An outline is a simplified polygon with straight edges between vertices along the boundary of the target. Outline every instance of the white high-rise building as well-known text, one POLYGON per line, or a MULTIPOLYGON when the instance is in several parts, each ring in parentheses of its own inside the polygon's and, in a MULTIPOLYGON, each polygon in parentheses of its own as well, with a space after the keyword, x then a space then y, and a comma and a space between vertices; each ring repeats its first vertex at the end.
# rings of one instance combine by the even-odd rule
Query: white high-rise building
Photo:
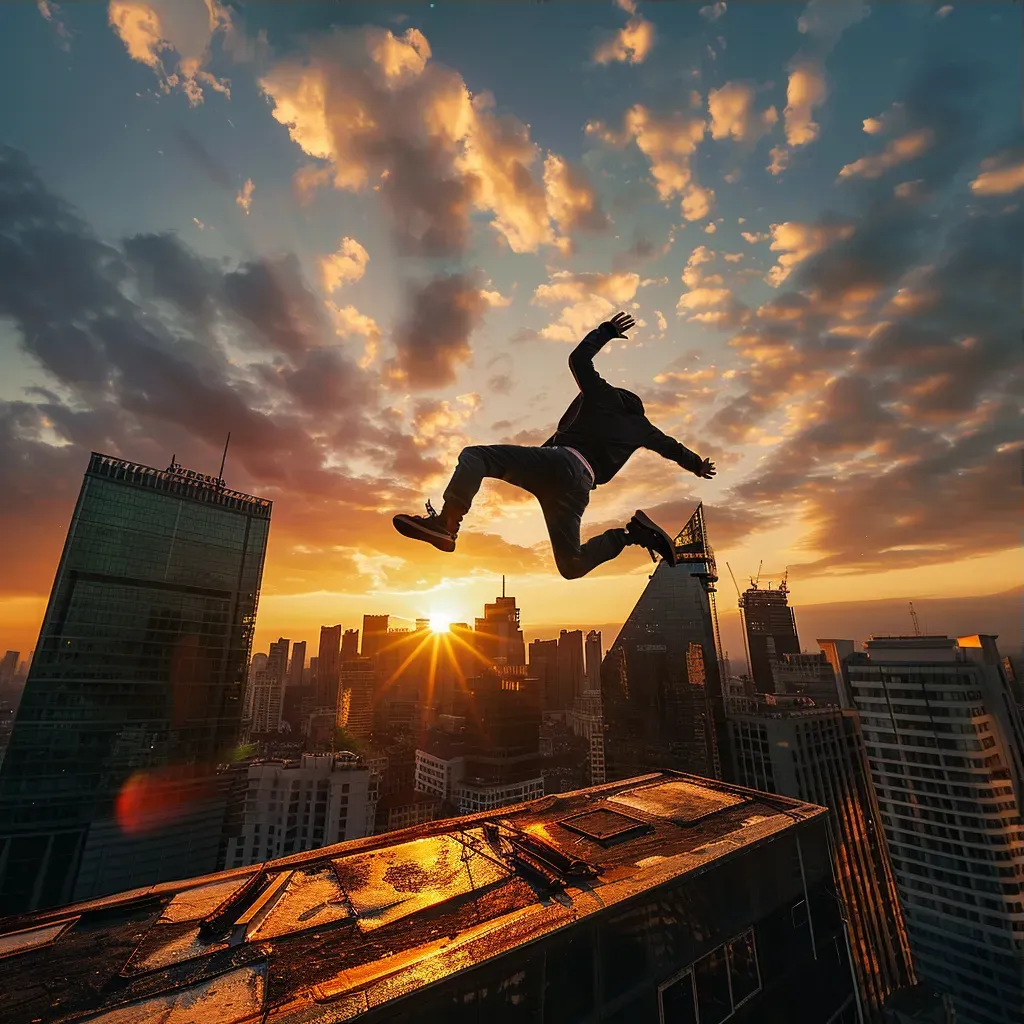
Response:
POLYGON ((1024 730, 992 636, 976 635, 952 639, 942 636, 872 637, 864 654, 852 654, 842 663, 851 699, 861 715, 866 748, 918 978, 953 994, 960 1024, 997 1024, 1020 1019, 1024 998, 1024 829, 1021 818, 1024 773, 1021 762, 1024 730))
POLYGON ((370 767, 351 756, 337 756, 333 754, 302 754, 299 762, 274 761, 252 764, 249 768, 240 834, 227 840, 225 868, 243 866, 372 834, 376 807, 376 792, 370 767))
POLYGON ((278 732, 281 722, 282 698, 282 685, 275 668, 268 666, 262 669, 251 670, 248 687, 251 698, 249 713, 250 723, 250 732, 258 734, 278 732))

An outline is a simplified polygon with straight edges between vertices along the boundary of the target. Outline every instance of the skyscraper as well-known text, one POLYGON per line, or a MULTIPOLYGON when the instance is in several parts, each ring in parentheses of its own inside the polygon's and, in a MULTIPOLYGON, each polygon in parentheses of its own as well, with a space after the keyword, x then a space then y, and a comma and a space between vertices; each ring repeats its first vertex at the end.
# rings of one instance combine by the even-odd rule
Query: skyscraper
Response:
POLYGON ((485 603, 484 616, 475 620, 475 638, 478 652, 493 663, 500 663, 512 666, 524 666, 526 662, 526 648, 520 624, 520 613, 514 597, 505 595, 503 577, 503 594, 492 603, 485 603))
POLYGON ((557 694, 558 710, 564 710, 572 707, 574 699, 582 693, 585 675, 584 660, 584 638, 581 630, 561 630, 558 639, 557 672, 557 694))
POLYGON ((0 686, 5 685, 12 682, 17 672, 21 652, 8 650, 0 662, 0 686))
POLYGON ((529 668, 531 676, 537 679, 541 695, 543 710, 548 711, 558 710, 557 670, 558 666, 558 641, 554 639, 550 640, 538 640, 529 643, 529 668))
POLYGON ((287 683, 290 640, 285 638, 279 638, 279 640, 270 644, 266 672, 274 692, 268 696, 267 706, 268 710, 265 732, 273 732, 280 729, 282 713, 284 709, 284 696, 287 683))
POLYGON ((369 740, 373 722, 373 701, 376 677, 376 673, 373 660, 368 658, 357 658, 343 662, 341 670, 341 680, 339 689, 338 716, 338 724, 345 727, 352 736, 360 740, 369 740))
MULTIPOLYGON (((602 707, 605 724, 605 760, 608 780, 616 780, 663 768, 716 778, 719 772, 719 747, 727 743, 717 650, 717 633, 711 600, 717 578, 713 554, 707 539, 700 505, 674 542, 679 562, 674 568, 660 562, 604 659, 602 667, 602 707)), ((728 767, 729 756, 722 754, 722 762, 728 767)))
POLYGON ((340 652, 342 629, 341 624, 331 626, 321 626, 318 652, 316 686, 316 707, 335 708, 337 701, 337 692, 340 676, 341 659, 340 652))
POLYGON ((346 629, 343 635, 341 645, 341 660, 343 665, 347 661, 355 660, 359 655, 359 629, 346 629))
POLYGON ((838 894, 842 901, 852 962, 865 1021, 881 1024, 883 1004, 893 992, 907 985, 912 975, 907 937, 866 758, 857 712, 836 707, 807 707, 799 697, 777 697, 768 702, 749 700, 747 710, 729 715, 735 781, 741 785, 783 795, 829 808, 838 894))
POLYGON ((307 645, 305 641, 298 641, 293 645, 288 675, 288 687, 297 689, 303 687, 307 645))
POLYGON ((375 657, 386 643, 389 625, 389 615, 364 615, 363 620, 361 657, 375 657))
POLYGON ((586 634, 585 649, 585 690, 600 691, 600 673, 603 654, 602 647, 602 635, 600 631, 592 630, 586 634))
POLYGON ((34 659, 0 777, 0 916, 183 876, 216 858, 223 804, 209 786, 217 763, 239 739, 243 693, 271 515, 271 502, 225 488, 222 480, 186 471, 174 462, 164 471, 93 452, 88 465, 47 606, 34 659))
POLYGON ((249 731, 251 735, 264 735, 279 732, 283 710, 283 693, 280 680, 276 670, 267 663, 261 668, 251 670, 248 681, 249 723, 249 731))
POLYGON ((794 613, 788 605, 788 587, 784 578, 779 588, 759 588, 755 580, 741 597, 740 606, 750 662, 754 692, 767 693, 776 691, 772 662, 786 654, 798 654, 800 650, 794 613))
POLYGON ((983 1024, 1020 1020, 1024 996, 1024 833, 1022 829, 1022 725, 992 636, 974 635, 951 639, 944 636, 871 637, 864 653, 850 654, 842 664, 853 701, 862 718, 866 747, 902 904, 916 973, 920 980, 953 994, 960 1023, 983 1024))

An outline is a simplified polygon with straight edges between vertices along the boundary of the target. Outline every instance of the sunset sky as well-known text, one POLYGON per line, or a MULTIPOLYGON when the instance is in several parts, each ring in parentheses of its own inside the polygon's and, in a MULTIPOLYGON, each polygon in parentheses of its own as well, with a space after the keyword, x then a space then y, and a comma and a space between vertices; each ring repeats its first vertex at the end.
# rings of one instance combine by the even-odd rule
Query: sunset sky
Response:
POLYGON ((651 420, 719 467, 709 482, 643 451, 591 499, 584 537, 643 509, 674 532, 702 500, 722 575, 788 571, 797 604, 1003 592, 1024 581, 1021 535, 1021 262, 1024 257, 1024 131, 1021 126, 1021 4, 969 2, 651 3, 218 4, 218 0, 0 6, 0 96, 0 178, 0 648, 31 649, 91 449, 162 467, 171 460, 214 474, 229 430, 228 485, 275 501, 256 644, 284 635, 314 642, 321 622, 357 626, 364 611, 473 620, 507 575, 528 626, 621 622, 642 590, 652 563, 635 548, 581 581, 558 577, 534 499, 505 485, 487 484, 451 556, 400 538, 390 516, 439 500, 455 456, 466 443, 541 443, 576 391, 566 360, 576 340, 620 308, 639 320, 631 337, 598 356, 599 372, 642 395, 651 420))

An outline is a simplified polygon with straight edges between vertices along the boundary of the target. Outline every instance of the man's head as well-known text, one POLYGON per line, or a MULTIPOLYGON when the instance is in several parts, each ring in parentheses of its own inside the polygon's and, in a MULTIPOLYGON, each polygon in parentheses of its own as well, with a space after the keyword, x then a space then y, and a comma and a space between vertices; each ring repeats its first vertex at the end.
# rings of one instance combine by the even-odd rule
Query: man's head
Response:
POLYGON ((637 395, 623 388, 615 388, 624 406, 625 410, 629 413, 640 415, 645 415, 645 410, 642 401, 637 395))

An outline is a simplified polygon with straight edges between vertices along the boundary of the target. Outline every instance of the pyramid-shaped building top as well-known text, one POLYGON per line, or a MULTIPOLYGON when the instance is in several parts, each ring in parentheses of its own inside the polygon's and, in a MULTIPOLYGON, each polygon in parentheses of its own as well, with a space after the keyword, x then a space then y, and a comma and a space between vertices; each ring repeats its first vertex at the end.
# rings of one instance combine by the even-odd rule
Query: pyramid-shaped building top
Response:
POLYGON ((721 682, 710 593, 717 578, 713 554, 709 544, 701 505, 675 538, 678 562, 675 568, 660 562, 605 658, 602 670, 602 702, 605 727, 605 754, 609 781, 658 768, 670 768, 708 777, 719 777, 719 737, 715 722, 722 717, 721 682))

